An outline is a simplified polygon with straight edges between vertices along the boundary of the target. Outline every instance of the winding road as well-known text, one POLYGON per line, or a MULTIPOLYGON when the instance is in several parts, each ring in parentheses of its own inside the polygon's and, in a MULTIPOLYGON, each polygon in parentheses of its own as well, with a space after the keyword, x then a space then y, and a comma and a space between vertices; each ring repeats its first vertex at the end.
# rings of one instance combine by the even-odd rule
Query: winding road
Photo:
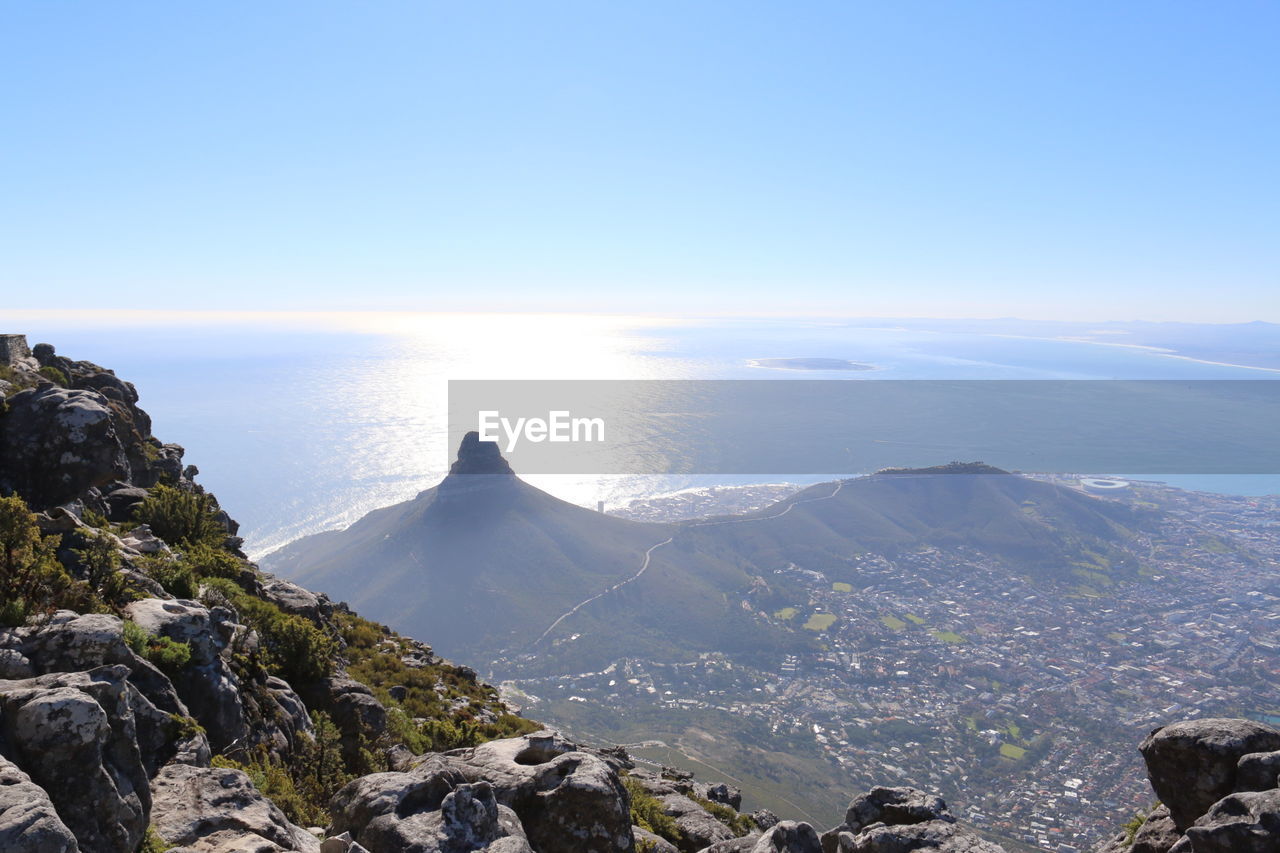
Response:
POLYGON ((635 574, 615 584, 601 592, 579 603, 558 617, 531 645, 536 645, 544 640, 563 622, 583 608, 613 592, 641 578, 650 566, 654 552, 671 543, 680 532, 694 528, 749 523, 771 520, 783 517, 795 507, 801 504, 830 500, 839 494, 845 481, 837 481, 831 494, 791 502, 780 512, 773 515, 756 518, 743 518, 698 522, 682 525, 681 530, 664 540, 649 547, 644 553, 640 567, 635 574))

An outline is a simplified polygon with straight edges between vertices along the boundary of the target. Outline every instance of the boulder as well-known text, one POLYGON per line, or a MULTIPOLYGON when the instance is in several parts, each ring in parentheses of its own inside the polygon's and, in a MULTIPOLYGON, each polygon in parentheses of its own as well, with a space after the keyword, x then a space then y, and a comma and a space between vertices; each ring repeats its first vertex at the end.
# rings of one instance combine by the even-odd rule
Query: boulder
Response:
POLYGON ((909 853, 913 851, 926 851, 930 853, 1005 853, 1002 848, 983 839, 956 823, 940 820, 930 820, 920 823, 892 826, 872 826, 857 834, 845 833, 840 836, 838 850, 842 853, 909 853))
POLYGON ((232 621, 233 613, 225 608, 207 608, 195 601, 181 600, 143 599, 130 604, 126 609, 128 617, 149 633, 189 644, 193 653, 187 666, 170 677, 179 697, 205 730, 211 747, 216 751, 224 751, 239 741, 244 741, 251 735, 240 684, 223 655, 239 627, 232 621))
POLYGON ((1280 731, 1260 723, 1236 719, 1204 719, 1179 722, 1153 731, 1139 747, 1147 766, 1150 783, 1159 800, 1167 806, 1175 826, 1183 833, 1215 803, 1235 790, 1237 763, 1247 754, 1280 750, 1280 731))
POLYGON ((954 818, 941 798, 910 787, 874 787, 867 793, 853 799, 846 811, 844 825, 854 833, 874 823, 883 823, 889 825, 908 825, 933 820, 953 822, 954 818))
POLYGON ((125 484, 117 484, 117 487, 105 492, 109 520, 119 523, 126 522, 133 518, 134 512, 137 508, 148 495, 148 491, 142 488, 125 484))
POLYGON ((810 824, 796 821, 782 821, 761 835, 752 848, 750 853, 823 853, 818 834, 810 824))
POLYGON ((1253 753, 1242 756, 1237 764, 1236 785, 1236 792, 1269 790, 1280 786, 1280 751, 1253 753))
POLYGON ((739 835, 717 819, 699 804, 683 794, 673 793, 658 797, 664 813, 673 818, 686 842, 684 846, 690 851, 697 851, 719 842, 733 839, 739 835))
POLYGON ((319 624, 322 618, 332 614, 332 605, 326 597, 311 592, 296 584, 280 579, 263 580, 261 597, 280 608, 284 612, 304 617, 319 624))
POLYGON ((766 830, 776 825, 779 821, 778 816, 768 809, 762 808, 756 810, 751 813, 750 817, 761 830, 766 830))
POLYGON ((74 835, 58 815, 47 793, 32 781, 29 776, 8 760, 0 756, 0 849, 9 853, 79 853, 79 846, 74 835))
POLYGON ((741 789, 722 783, 706 787, 705 799, 729 806, 735 810, 739 810, 742 802, 741 789))
POLYGON ((146 769, 138 745, 138 732, 131 703, 143 697, 126 682, 129 672, 126 666, 107 666, 89 672, 48 674, 25 680, 0 682, 0 729, 10 749, 10 758, 46 793, 85 853, 134 850, 144 835, 151 802, 146 769))
POLYGON ((473 850, 494 853, 533 853, 516 813, 498 802, 492 787, 487 782, 467 782, 454 758, 432 754, 411 771, 372 774, 353 781, 335 795, 330 806, 335 819, 328 833, 355 843, 372 853, 466 853, 473 850))
POLYGON ((107 399, 95 391, 67 389, 49 384, 19 392, 7 398, 8 412, 0 421, 0 491, 13 491, 23 496, 34 508, 43 509, 72 501, 90 488, 130 478, 130 465, 114 424, 112 410, 107 399))
POLYGON ((324 711, 329 714, 341 733, 343 752, 348 756, 356 756, 364 741, 376 739, 386 731, 387 721, 387 710, 373 695, 368 687, 343 673, 339 673, 309 685, 303 685, 303 697, 308 708, 324 711))
POLYGON ((606 761, 547 730, 517 738, 493 741, 453 753, 469 781, 489 781, 498 802, 511 808, 518 815, 533 849, 541 853, 601 853, 632 850, 633 842, 628 795, 617 773, 606 761))
POLYGON ((1134 836, 1132 844, 1125 848, 1130 853, 1166 853, 1181 837, 1174 824, 1167 807, 1161 805, 1152 811, 1134 836))
POLYGON ((642 849, 649 853, 680 853, 679 848, 666 839, 639 826, 633 825, 632 832, 638 849, 642 849))
POLYGON ((321 842, 304 829, 289 822, 282 812, 255 788, 248 776, 241 771, 229 768, 204 768, 172 763, 163 768, 152 782, 151 820, 156 832, 170 844, 183 848, 208 851, 273 850, 319 852, 321 842))
POLYGON ((1280 788, 1263 791, 1234 793, 1218 801, 1187 830, 1184 844, 1194 853, 1274 853, 1280 849, 1280 788))
POLYGON ((698 852, 700 853, 750 853, 761 836, 758 832, 750 835, 725 841, 718 842, 698 852))

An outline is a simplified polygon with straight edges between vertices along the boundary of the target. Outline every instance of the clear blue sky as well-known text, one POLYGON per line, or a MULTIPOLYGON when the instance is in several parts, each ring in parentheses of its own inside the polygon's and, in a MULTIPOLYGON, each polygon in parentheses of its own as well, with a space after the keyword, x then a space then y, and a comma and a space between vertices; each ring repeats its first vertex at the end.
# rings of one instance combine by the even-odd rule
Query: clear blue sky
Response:
POLYGON ((1280 320, 1280 3, 1259 2, 963 2, 433 3, 429 2, 12 2, 0 8, 0 286, 10 307, 483 309, 1067 317, 1098 319, 1280 320))

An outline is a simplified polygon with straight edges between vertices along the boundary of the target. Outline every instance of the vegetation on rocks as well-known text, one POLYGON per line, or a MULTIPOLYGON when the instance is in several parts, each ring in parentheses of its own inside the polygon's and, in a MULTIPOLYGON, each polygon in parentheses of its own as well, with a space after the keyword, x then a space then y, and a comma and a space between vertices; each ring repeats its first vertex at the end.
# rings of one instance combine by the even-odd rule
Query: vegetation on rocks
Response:
POLYGON ((647 792, 641 783, 630 777, 624 777, 622 781, 630 797, 632 822, 637 826, 663 838, 678 846, 683 845, 683 836, 673 817, 666 814, 660 801, 647 792))
POLYGON ((147 524, 155 535, 172 545, 182 548, 216 545, 226 536, 226 529, 216 513, 216 504, 211 496, 202 492, 186 491, 161 483, 150 489, 147 497, 137 508, 134 515, 138 522, 147 524))

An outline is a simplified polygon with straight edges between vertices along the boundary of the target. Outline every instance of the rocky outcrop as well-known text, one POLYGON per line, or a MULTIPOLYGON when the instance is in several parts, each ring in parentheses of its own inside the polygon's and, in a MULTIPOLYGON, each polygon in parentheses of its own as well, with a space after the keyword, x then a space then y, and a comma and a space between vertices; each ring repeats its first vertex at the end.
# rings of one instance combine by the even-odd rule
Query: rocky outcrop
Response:
POLYGON ((111 853, 134 850, 144 835, 151 802, 147 774, 138 745, 138 734, 131 702, 142 697, 127 684, 128 670, 125 666, 111 666, 80 673, 56 673, 16 682, 0 682, 0 725, 7 756, 45 792, 84 853, 111 853))
POLYGON ((1150 783, 1158 799, 1167 806, 1174 825, 1183 832, 1218 801, 1235 790, 1238 763, 1245 755, 1280 750, 1280 731, 1253 721, 1233 719, 1203 719, 1177 723, 1154 730, 1138 747, 1147 765, 1150 783))
POLYGON ((334 821, 328 832, 334 836, 347 838, 372 853, 398 853, 415 850, 419 853, 464 853, 468 851, 489 851, 493 853, 532 853, 520 820, 511 807, 500 804, 488 782, 469 782, 453 760, 441 755, 431 755, 410 772, 373 774, 352 782, 336 795, 332 805, 334 821))
POLYGON ((80 848, 73 833, 62 821, 45 791, 31 781, 30 777, 11 762, 0 756, 0 849, 9 853, 78 853, 80 848))
POLYGON ((202 768, 185 765, 170 765, 161 770, 152 783, 151 821, 157 832, 169 844, 194 850, 228 851, 268 849, 274 851, 320 851, 320 841, 305 830, 289 822, 281 811, 255 788, 247 775, 234 768, 202 768))
POLYGON ((767 831, 759 838, 751 849, 751 853, 823 853, 818 834, 809 823, 791 821, 782 821, 767 831))
POLYGON ((553 732, 541 732, 518 738, 494 741, 452 754, 466 777, 473 781, 489 781, 499 802, 513 809, 519 817, 532 847, 539 853, 605 853, 629 850, 633 844, 628 795, 613 767, 600 756, 586 752, 553 732))

